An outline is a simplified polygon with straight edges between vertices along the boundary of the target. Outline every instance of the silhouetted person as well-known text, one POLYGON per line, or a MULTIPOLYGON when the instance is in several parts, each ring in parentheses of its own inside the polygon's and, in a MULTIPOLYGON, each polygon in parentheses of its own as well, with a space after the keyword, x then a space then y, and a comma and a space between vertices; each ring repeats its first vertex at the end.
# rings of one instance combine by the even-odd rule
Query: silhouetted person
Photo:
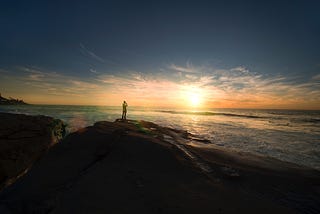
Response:
POLYGON ((122 121, 123 119, 126 120, 127 107, 128 105, 125 100, 122 105, 123 110, 122 117, 122 121))

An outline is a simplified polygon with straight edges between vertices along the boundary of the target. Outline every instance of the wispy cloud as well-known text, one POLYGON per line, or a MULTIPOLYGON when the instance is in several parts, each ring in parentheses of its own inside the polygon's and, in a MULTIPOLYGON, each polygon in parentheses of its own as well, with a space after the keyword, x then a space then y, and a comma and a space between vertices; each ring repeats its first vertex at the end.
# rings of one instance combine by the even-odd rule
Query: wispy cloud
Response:
POLYGON ((189 74, 186 74, 185 77, 190 80, 194 80, 198 79, 198 76, 189 74))
POLYGON ((248 73, 249 71, 249 70, 243 66, 239 66, 231 69, 229 70, 239 72, 248 73))
POLYGON ((0 67, 0 73, 9 73, 9 71, 5 69, 1 69, 0 67))
POLYGON ((175 71, 189 73, 198 73, 202 71, 198 68, 194 68, 192 64, 191 63, 187 63, 186 66, 180 66, 173 64, 172 63, 169 67, 169 69, 171 69, 175 71))
POLYGON ((119 65, 118 63, 113 60, 108 58, 104 58, 100 56, 99 56, 94 52, 86 47, 84 44, 80 43, 80 52, 85 56, 95 60, 98 62, 105 64, 119 65))
POLYGON ((80 49, 83 54, 87 56, 89 56, 98 61, 103 63, 107 62, 105 60, 97 55, 92 51, 91 51, 85 47, 81 42, 80 44, 80 49))
POLYGON ((20 80, 19 87, 22 88, 25 86, 28 88, 29 92, 34 94, 34 96, 42 96, 44 100, 42 102, 46 103, 45 99, 46 100, 58 100, 65 103, 72 104, 83 104, 81 103, 93 104, 95 99, 93 95, 95 95, 102 90, 101 86, 96 81, 92 79, 88 79, 84 80, 80 78, 66 75, 42 69, 30 67, 18 67, 17 72, 24 72, 19 74, 19 78, 16 78, 16 81, 20 80))
MULTIPOLYGON (((129 71, 120 73, 108 74, 99 73, 92 69, 89 71, 96 74, 89 78, 83 78, 66 75, 33 67, 19 67, 18 71, 22 72, 19 77, 13 76, 10 78, 15 81, 20 90, 29 90, 30 94, 37 94, 42 96, 39 102, 46 99, 50 99, 54 102, 81 104, 94 104, 117 105, 124 99, 128 100, 133 105, 174 106, 178 106, 182 107, 188 104, 188 97, 196 95, 201 97, 204 106, 209 107, 232 107, 267 108, 320 108, 320 88, 319 75, 312 76, 309 81, 301 82, 297 82, 296 79, 281 75, 271 76, 266 76, 256 72, 252 72, 242 66, 229 69, 218 69, 208 66, 194 66, 189 64, 184 67, 171 65, 167 67, 162 68, 160 73, 150 72, 143 72, 129 71), (175 72, 171 72, 173 68, 178 71, 179 75, 175 72)), ((12 84, 7 87, 13 87, 12 84)))
POLYGON ((89 69, 90 72, 95 74, 100 73, 98 72, 94 69, 89 69))
POLYGON ((30 74, 29 77, 30 80, 37 81, 42 81, 42 80, 45 75, 43 74, 30 74))
POLYGON ((311 78, 314 80, 320 80, 320 74, 318 74, 314 76, 311 78))
MULTIPOLYGON (((251 72, 243 66, 229 69, 217 69, 192 66, 192 73, 189 67, 176 66, 170 65, 167 70, 163 68, 163 76, 158 76, 150 74, 147 78, 132 74, 122 75, 109 75, 99 76, 100 81, 114 88, 113 93, 122 94, 124 92, 130 97, 135 97, 144 98, 146 102, 152 100, 159 99, 163 103, 176 100, 175 104, 184 102, 184 96, 197 93, 201 95, 207 106, 216 107, 231 107, 290 108, 316 108, 320 103, 320 87, 319 83, 313 81, 301 83, 296 82, 291 78, 283 76, 265 76, 259 73, 251 72), (178 71, 185 71, 177 78, 176 74, 171 72, 173 68, 178 71)), ((317 76, 312 79, 317 79, 317 76)))

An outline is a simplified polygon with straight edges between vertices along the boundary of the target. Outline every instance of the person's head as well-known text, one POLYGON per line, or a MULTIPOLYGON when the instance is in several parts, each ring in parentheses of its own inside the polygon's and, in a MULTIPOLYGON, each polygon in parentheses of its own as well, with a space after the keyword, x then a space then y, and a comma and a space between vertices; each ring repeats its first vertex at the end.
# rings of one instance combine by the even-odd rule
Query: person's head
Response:
POLYGON ((125 103, 126 103, 126 101, 122 101, 125 103))

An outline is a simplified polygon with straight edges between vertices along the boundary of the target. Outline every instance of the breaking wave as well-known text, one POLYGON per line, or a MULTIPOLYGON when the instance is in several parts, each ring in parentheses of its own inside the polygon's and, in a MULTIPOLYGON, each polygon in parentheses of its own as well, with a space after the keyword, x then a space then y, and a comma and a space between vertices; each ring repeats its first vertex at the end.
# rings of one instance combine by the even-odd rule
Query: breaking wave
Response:
POLYGON ((157 112, 173 114, 178 114, 195 115, 213 116, 224 116, 237 117, 254 118, 265 118, 267 117, 252 115, 237 114, 229 113, 212 112, 204 111, 206 112, 190 111, 173 111, 159 110, 161 111, 157 111, 157 112))

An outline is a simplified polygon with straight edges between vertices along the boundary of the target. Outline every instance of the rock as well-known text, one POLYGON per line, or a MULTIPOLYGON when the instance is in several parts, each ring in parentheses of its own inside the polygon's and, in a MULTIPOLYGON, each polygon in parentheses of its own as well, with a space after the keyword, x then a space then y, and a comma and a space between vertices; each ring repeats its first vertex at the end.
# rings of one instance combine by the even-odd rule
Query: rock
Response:
POLYGON ((240 176, 241 175, 237 172, 238 171, 230 167, 226 166, 223 167, 220 167, 220 169, 224 176, 230 178, 239 178, 240 176))
POLYGON ((0 105, 24 105, 28 104, 26 103, 22 100, 17 99, 13 98, 10 97, 9 99, 1 96, 1 92, 0 94, 0 105))
MULTIPOLYGON (((244 179, 239 182, 232 179, 224 180, 217 182, 211 176, 218 176, 219 166, 212 163, 211 167, 215 167, 213 173, 209 174, 200 169, 198 164, 183 151, 178 148, 191 149, 187 151, 199 157, 200 151, 187 147, 182 147, 182 138, 177 144, 176 140, 183 135, 182 131, 165 128, 149 122, 143 121, 118 120, 114 123, 104 121, 95 123, 93 126, 87 127, 70 134, 60 143, 51 148, 46 155, 34 164, 31 170, 15 183, 0 193, 0 213, 129 213, 215 213, 217 209, 222 213, 295 213, 292 209, 278 204, 268 198, 258 198, 253 195, 248 195, 248 191, 242 191, 244 179), (168 135, 171 142, 165 141, 163 135, 168 135), (154 139, 154 135, 160 136, 154 139)), ((248 184, 257 184, 268 189, 270 179, 254 174, 248 184)), ((224 172, 232 174, 234 168, 231 164, 232 170, 226 168, 224 172)), ((301 182, 304 187, 308 184, 301 182)), ((250 177, 248 173, 244 178, 250 177)), ((275 180, 279 180, 277 174, 275 180)), ((306 191, 310 192, 309 186, 306 191)))
POLYGON ((13 183, 18 177, 26 172, 32 165, 39 158, 53 145, 59 142, 63 137, 65 133, 65 126, 62 121, 46 116, 31 116, 19 114, 0 113, 0 190, 7 185, 13 183))

